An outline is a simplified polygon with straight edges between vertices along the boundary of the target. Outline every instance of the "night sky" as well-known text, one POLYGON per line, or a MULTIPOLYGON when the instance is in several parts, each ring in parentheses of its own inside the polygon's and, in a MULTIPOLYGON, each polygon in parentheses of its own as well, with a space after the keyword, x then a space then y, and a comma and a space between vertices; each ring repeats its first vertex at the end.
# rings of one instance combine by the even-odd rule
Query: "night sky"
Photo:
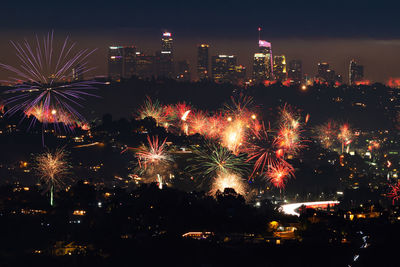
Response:
MULTIPOLYGON (((329 61, 334 69, 346 78, 348 61, 354 58, 364 65, 366 78, 375 81, 385 82, 389 77, 400 77, 398 63, 400 59, 400 20, 398 13, 400 2, 380 1, 255 1, 251 0, 243 1, 84 1, 9 1, 1 4, 0 29, 2 37, 0 44, 0 62, 13 64, 13 51, 8 40, 20 40, 31 37, 36 33, 41 34, 54 29, 57 38, 64 38, 67 34, 82 48, 99 48, 92 60, 92 64, 98 66, 96 74, 106 74, 106 46, 113 44, 135 44, 141 51, 152 52, 159 49, 161 31, 168 30, 174 34, 176 59, 188 59, 193 67, 196 55, 196 44, 204 42, 211 44, 211 54, 230 53, 238 55, 239 63, 246 65, 250 74, 252 54, 257 50, 257 26, 263 27, 262 38, 272 42, 273 54, 285 54, 289 60, 294 58, 303 59, 305 73, 315 75, 317 61, 329 61)), ((0 77, 4 78, 4 73, 0 73, 0 77)))

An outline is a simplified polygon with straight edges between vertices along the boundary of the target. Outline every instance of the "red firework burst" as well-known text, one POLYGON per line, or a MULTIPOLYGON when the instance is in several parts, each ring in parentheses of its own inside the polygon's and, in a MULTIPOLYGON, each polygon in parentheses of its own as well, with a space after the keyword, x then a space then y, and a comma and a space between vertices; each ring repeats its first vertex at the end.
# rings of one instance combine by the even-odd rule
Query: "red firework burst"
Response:
POLYGON ((400 199, 400 182, 399 182, 395 184, 390 184, 389 183, 390 191, 387 195, 388 197, 392 199, 392 203, 394 206, 394 203, 400 199))
POLYGON ((140 167, 144 166, 145 170, 146 169, 148 165, 158 165, 158 164, 166 161, 170 161, 170 157, 165 153, 166 137, 162 143, 159 142, 158 136, 150 138, 150 136, 147 136, 147 139, 148 143, 146 147, 146 145, 142 145, 138 150, 136 153, 136 157, 138 158, 139 165, 140 167))
POLYGON ((289 164, 284 164, 281 162, 274 166, 270 166, 270 167, 267 172, 266 175, 267 180, 274 186, 278 188, 284 188, 289 177, 294 176, 294 171, 293 167, 289 164))
POLYGON ((250 177, 253 177, 257 172, 260 174, 265 173, 263 172, 271 167, 274 167, 281 163, 283 165, 291 165, 282 159, 281 154, 281 150, 276 148, 276 142, 274 138, 269 137, 267 132, 263 126, 263 129, 255 134, 252 138, 247 139, 243 150, 248 156, 247 162, 255 160, 253 171, 250 177))

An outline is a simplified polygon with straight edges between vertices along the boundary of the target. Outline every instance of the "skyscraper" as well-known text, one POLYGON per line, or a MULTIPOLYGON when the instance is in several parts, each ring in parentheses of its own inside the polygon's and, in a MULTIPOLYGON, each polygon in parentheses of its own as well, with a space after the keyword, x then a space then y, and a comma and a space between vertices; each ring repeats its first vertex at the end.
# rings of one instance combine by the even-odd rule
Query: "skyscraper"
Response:
POLYGON ((271 47, 271 43, 268 42, 263 40, 259 40, 259 52, 254 54, 253 69, 253 79, 254 79, 257 84, 266 80, 271 80, 273 77, 272 51, 271 47))
POLYGON ((155 60, 153 55, 144 55, 146 54, 140 52, 136 52, 136 54, 135 75, 139 77, 139 78, 146 79, 150 78, 154 76, 154 60, 155 60))
POLYGON ((317 76, 317 80, 321 83, 326 83, 330 84, 338 82, 341 82, 341 77, 340 75, 336 75, 335 71, 330 68, 329 63, 325 62, 320 62, 319 64, 318 62, 317 76))
POLYGON ((364 77, 364 68, 362 65, 358 65, 356 61, 354 59, 350 61, 349 68, 349 84, 351 85, 355 85, 356 83, 357 82, 362 81, 364 77))
POLYGON ((136 47, 132 46, 125 46, 127 47, 123 47, 123 77, 127 79, 131 78, 134 74, 135 76, 136 60, 136 47))
POLYGON ((117 80, 121 79, 123 75, 123 47, 121 46, 110 46, 108 50, 108 76, 110 79, 117 80))
POLYGON ((212 77, 213 79, 216 83, 233 82, 233 76, 236 71, 237 58, 233 55, 215 55, 217 56, 212 56, 212 77))
POLYGON ((285 55, 281 55, 277 56, 274 56, 274 62, 273 67, 275 80, 282 82, 287 80, 287 76, 286 61, 285 55))
POLYGON ((173 51, 173 41, 172 34, 169 32, 163 32, 162 36, 161 45, 161 51, 157 52, 156 55, 156 66, 157 76, 162 77, 173 78, 174 76, 174 72, 173 51))
POLYGON ((198 46, 197 63, 197 72, 199 80, 205 80, 209 78, 209 45, 207 44, 202 44, 198 46))
POLYGON ((300 60, 290 60, 288 66, 288 79, 289 79, 291 83, 300 84, 302 81, 303 76, 302 65, 302 61, 300 60))
POLYGON ((133 46, 110 46, 108 53, 108 77, 114 80, 118 80, 122 78, 129 78, 135 74, 136 56, 136 48, 133 46))

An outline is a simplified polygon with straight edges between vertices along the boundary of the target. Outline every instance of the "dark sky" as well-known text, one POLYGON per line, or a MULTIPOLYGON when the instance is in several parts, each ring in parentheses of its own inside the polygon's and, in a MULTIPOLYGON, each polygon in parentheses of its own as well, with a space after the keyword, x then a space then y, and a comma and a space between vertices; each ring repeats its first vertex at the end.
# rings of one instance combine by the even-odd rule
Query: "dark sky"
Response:
POLYGON ((7 1, 1 4, 0 31, 2 36, 0 44, 0 62, 12 63, 12 49, 7 40, 21 40, 25 37, 30 38, 36 33, 43 33, 53 29, 59 39, 68 35, 82 47, 95 47, 99 49, 92 61, 98 67, 97 74, 106 72, 105 55, 106 47, 113 43, 126 44, 133 43, 142 50, 150 52, 160 48, 160 32, 166 28, 174 33, 176 54, 178 59, 186 58, 195 63, 196 43, 207 42, 211 44, 213 53, 230 53, 237 54, 240 62, 250 68, 252 54, 257 48, 257 26, 263 27, 263 38, 272 42, 274 54, 286 54, 288 59, 298 58, 303 60, 306 73, 315 74, 317 61, 329 61, 334 69, 345 75, 347 63, 352 57, 364 64, 367 78, 377 81, 385 81, 388 77, 400 76, 398 64, 400 57, 400 18, 398 14, 400 2, 382 1, 308 1, 304 0, 266 1, 243 0, 239 1, 189 1, 74 1, 51 1, 7 1))

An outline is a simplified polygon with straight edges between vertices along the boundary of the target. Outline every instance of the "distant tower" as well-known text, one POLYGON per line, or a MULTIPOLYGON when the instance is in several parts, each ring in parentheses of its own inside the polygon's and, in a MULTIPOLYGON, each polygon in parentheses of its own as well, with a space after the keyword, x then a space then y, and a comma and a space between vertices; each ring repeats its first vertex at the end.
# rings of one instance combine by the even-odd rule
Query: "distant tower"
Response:
POLYGON ((254 53, 253 64, 253 79, 258 83, 262 82, 266 80, 270 80, 273 79, 273 61, 271 43, 260 39, 261 37, 261 28, 258 28, 259 36, 258 45, 259 49, 258 53, 254 53))
POLYGON ((236 71, 237 59, 235 55, 215 55, 217 56, 212 56, 212 76, 213 80, 217 83, 233 82, 234 77, 236 71))
POLYGON ((357 82, 363 80, 364 76, 364 68, 362 65, 358 65, 356 61, 354 59, 350 61, 349 68, 349 84, 351 85, 355 85, 356 83, 357 82))
POLYGON ((172 34, 169 32, 163 32, 162 36, 161 45, 161 51, 157 53, 156 57, 157 69, 157 75, 160 77, 174 78, 174 71, 173 50, 173 41, 172 34))
POLYGON ((123 48, 123 77, 128 79, 135 75, 136 61, 136 47, 134 46, 127 46, 123 48))
POLYGON ((303 76, 302 65, 302 61, 300 60, 290 60, 288 66, 288 78, 291 83, 299 84, 302 82, 303 76))
POLYGON ((205 80, 209 78, 209 45, 207 44, 202 44, 198 46, 197 61, 197 71, 199 80, 205 80))
POLYGON ((121 46, 110 46, 108 50, 108 76, 110 79, 117 80, 121 79, 123 75, 123 47, 121 46))
POLYGON ((259 52, 254 54, 253 65, 253 78, 256 82, 260 83, 266 80, 271 80, 273 77, 272 53, 271 47, 271 43, 268 42, 263 40, 259 40, 259 52))
POLYGON ((275 80, 282 82, 287 80, 287 76, 286 59, 285 55, 281 55, 277 56, 274 56, 274 63, 273 67, 275 80))

